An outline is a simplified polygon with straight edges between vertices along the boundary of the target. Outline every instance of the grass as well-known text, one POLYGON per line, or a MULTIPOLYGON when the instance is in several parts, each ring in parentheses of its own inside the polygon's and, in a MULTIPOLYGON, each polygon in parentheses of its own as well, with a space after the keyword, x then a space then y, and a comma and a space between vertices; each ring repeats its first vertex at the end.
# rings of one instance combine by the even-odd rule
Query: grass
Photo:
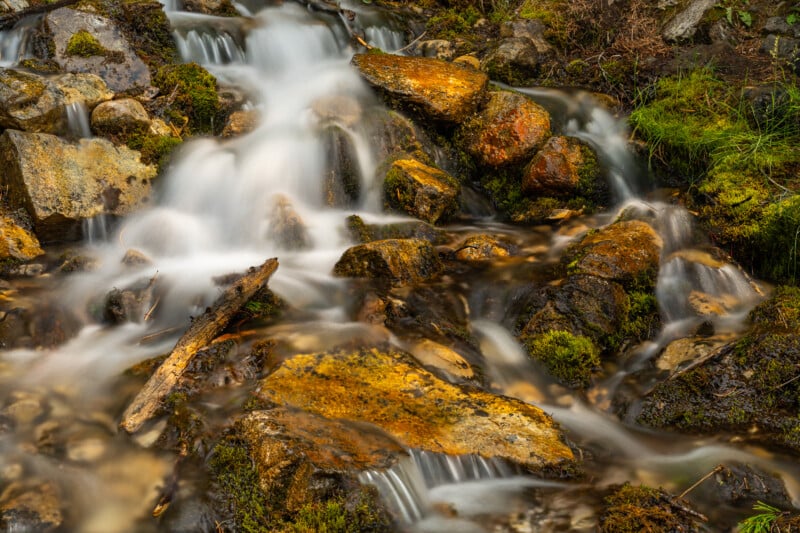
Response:
POLYGON ((740 533, 768 533, 773 531, 773 526, 776 520, 781 516, 782 512, 778 509, 760 501, 759 501, 752 507, 756 511, 760 513, 748 517, 738 524, 740 533))

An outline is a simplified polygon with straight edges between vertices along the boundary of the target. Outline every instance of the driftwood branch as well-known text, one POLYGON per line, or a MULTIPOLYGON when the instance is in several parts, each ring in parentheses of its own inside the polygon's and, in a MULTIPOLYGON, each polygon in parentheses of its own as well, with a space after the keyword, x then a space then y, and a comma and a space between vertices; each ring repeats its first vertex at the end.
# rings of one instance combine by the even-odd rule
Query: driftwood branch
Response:
POLYGON ((128 433, 135 433, 158 410, 164 398, 171 392, 196 352, 210 343, 227 325, 231 318, 253 295, 259 288, 263 287, 278 267, 278 260, 273 258, 268 260, 258 268, 253 267, 226 290, 204 314, 194 319, 191 325, 177 343, 172 351, 148 381, 124 412, 120 427, 128 433))
POLYGON ((55 10, 56 9, 77 3, 80 0, 61 0, 51 3, 46 3, 33 5, 25 9, 11 13, 0 15, 0 31, 9 28, 21 19, 31 15, 43 13, 55 10))

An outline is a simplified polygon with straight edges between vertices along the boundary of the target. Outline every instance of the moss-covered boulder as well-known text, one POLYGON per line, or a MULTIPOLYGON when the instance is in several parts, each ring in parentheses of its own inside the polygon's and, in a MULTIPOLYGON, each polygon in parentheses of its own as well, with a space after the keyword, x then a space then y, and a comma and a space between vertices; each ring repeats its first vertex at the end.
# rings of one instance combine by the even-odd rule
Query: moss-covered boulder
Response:
POLYGON ((387 207, 401 211, 433 224, 454 214, 459 209, 458 201, 460 193, 460 185, 457 180, 442 170, 424 164, 414 159, 407 158, 394 160, 387 171, 384 181, 384 202, 387 207))
POLYGON ((296 408, 330 418, 340 418, 368 422, 381 428, 407 446, 435 452, 455 455, 470 454, 508 459, 534 471, 557 469, 569 465, 574 459, 572 451, 551 419, 538 408, 523 402, 481 391, 467 391, 441 380, 417 365, 411 357, 401 352, 372 349, 363 349, 356 351, 297 355, 286 360, 269 376, 261 382, 259 397, 270 404, 296 408))
POLYGON ((522 188, 525 194, 533 196, 554 196, 561 197, 575 195, 590 197, 596 197, 604 187, 604 180, 601 174, 596 154, 587 144, 575 138, 560 136, 554 136, 547 141, 523 171, 522 188))
POLYGON ((544 36, 545 27, 540 20, 530 20, 520 19, 513 21, 508 21, 501 26, 499 40, 493 44, 480 63, 480 68, 493 79, 516 86, 531 84, 539 75, 540 65, 552 58, 555 52, 544 36))
POLYGON ((341 277, 366 278, 396 285, 405 285, 418 283, 435 277, 443 268, 435 249, 429 242, 418 239, 387 239, 354 246, 346 250, 334 267, 334 275, 341 277))
POLYGON ((90 109, 102 101, 109 100, 113 95, 100 78, 92 74, 67 74, 47 77, 23 70, 9 69, 0 69, 0 128, 10 128, 24 131, 61 134, 65 132, 67 127, 65 119, 64 106, 71 103, 82 102, 90 109))
POLYGON ((140 91, 150 86, 150 72, 146 64, 137 56, 133 47, 114 20, 96 13, 90 13, 66 7, 49 12, 44 18, 43 25, 52 42, 53 59, 66 72, 83 72, 96 74, 104 80, 110 89, 116 92, 133 91, 140 91))
POLYGON ((146 132, 150 126, 150 117, 142 105, 136 99, 125 98, 102 103, 95 107, 91 115, 91 129, 100 135, 114 137, 129 134, 146 132))
POLYGON ((414 221, 379 224, 368 224, 359 215, 350 215, 346 221, 348 234, 354 242, 363 244, 369 242, 390 239, 419 239, 428 241, 434 244, 444 244, 447 240, 447 236, 444 231, 422 221, 414 221))
POLYGON ((44 253, 37 238, 30 231, 19 225, 11 218, 11 217, 0 215, 0 262, 10 260, 28 261, 44 253))
POLYGON ((750 318, 753 324, 750 331, 741 339, 718 348, 714 354, 700 365, 674 376, 670 380, 657 384, 642 401, 637 421, 644 425, 660 428, 668 428, 687 433, 716 434, 723 432, 734 433, 747 440, 800 451, 800 419, 797 415, 797 399, 800 395, 800 383, 796 380, 800 359, 800 338, 796 335, 800 324, 800 290, 795 287, 779 287, 772 298, 758 306, 751 313, 750 318))
POLYGON ((656 231, 647 223, 635 220, 614 223, 599 230, 587 234, 579 243, 569 250, 565 257, 570 273, 581 273, 616 281, 628 286, 638 285, 652 288, 657 274, 663 241, 656 231))
POLYGON ((390 104, 410 109, 428 118, 451 123, 457 123, 462 121, 476 110, 484 98, 488 83, 488 77, 483 73, 448 62, 431 58, 409 57, 386 54, 356 54, 353 58, 352 63, 369 83, 380 91, 390 104))
POLYGON ((160 68, 153 77, 153 85, 161 91, 163 98, 159 103, 165 106, 165 115, 178 129, 187 129, 190 133, 199 134, 212 133, 215 121, 219 119, 222 112, 219 98, 216 78, 201 66, 195 63, 166 65, 160 68))
POLYGON ((482 166, 495 167, 520 163, 532 156, 551 135, 549 113, 542 107, 523 95, 508 91, 493 91, 487 104, 481 112, 464 123, 461 132, 461 144, 482 166))
POLYGON ((0 168, 4 169, 0 184, 8 190, 8 202, 14 207, 26 209, 34 224, 38 237, 44 241, 80 238, 81 221, 101 214, 125 215, 144 205, 149 199, 152 179, 156 176, 156 167, 140 163, 138 153, 100 138, 82 139, 79 144, 71 144, 53 135, 6 130, 0 138, 0 168))

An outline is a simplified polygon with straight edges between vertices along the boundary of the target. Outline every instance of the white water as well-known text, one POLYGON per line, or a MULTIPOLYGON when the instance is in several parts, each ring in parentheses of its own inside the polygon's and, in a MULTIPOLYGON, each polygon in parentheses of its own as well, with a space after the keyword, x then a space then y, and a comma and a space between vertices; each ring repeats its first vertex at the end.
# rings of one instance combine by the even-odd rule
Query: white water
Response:
POLYGON ((74 139, 87 138, 92 136, 90 125, 89 112, 87 106, 83 101, 68 103, 65 107, 68 135, 74 139))

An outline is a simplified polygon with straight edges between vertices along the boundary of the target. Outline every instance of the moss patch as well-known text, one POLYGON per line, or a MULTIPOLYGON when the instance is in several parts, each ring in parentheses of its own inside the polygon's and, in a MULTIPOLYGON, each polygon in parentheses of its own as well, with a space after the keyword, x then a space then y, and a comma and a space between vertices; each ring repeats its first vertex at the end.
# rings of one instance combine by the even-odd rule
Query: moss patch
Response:
POLYGON ((161 170, 169 162, 169 158, 174 149, 182 143, 182 139, 177 137, 146 134, 133 135, 127 140, 126 144, 130 149, 138 150, 141 154, 141 162, 147 164, 156 164, 161 170))
POLYGON ((600 520, 600 531, 604 533, 638 533, 644 531, 695 531, 699 530, 692 516, 684 510, 689 506, 682 502, 673 503, 673 498, 662 490, 643 486, 633 486, 627 483, 605 499, 606 508, 600 520))
POLYGON ((589 385, 593 371, 600 366, 599 350, 589 338, 582 336, 578 336, 566 331, 551 331, 524 339, 524 343, 529 355, 534 359, 543 362, 550 373, 565 385, 575 388, 584 388, 589 385))
POLYGON ((183 126, 180 117, 187 117, 190 132, 202 134, 212 133, 220 111, 216 79, 206 69, 195 63, 174 65, 167 65, 159 69, 153 79, 154 85, 160 90, 163 95, 170 95, 171 104, 167 113, 179 126, 183 126))
POLYGON ((65 54, 72 56, 88 57, 95 56, 104 56, 108 52, 92 34, 85 30, 80 30, 72 35, 69 40, 66 47, 65 54))

